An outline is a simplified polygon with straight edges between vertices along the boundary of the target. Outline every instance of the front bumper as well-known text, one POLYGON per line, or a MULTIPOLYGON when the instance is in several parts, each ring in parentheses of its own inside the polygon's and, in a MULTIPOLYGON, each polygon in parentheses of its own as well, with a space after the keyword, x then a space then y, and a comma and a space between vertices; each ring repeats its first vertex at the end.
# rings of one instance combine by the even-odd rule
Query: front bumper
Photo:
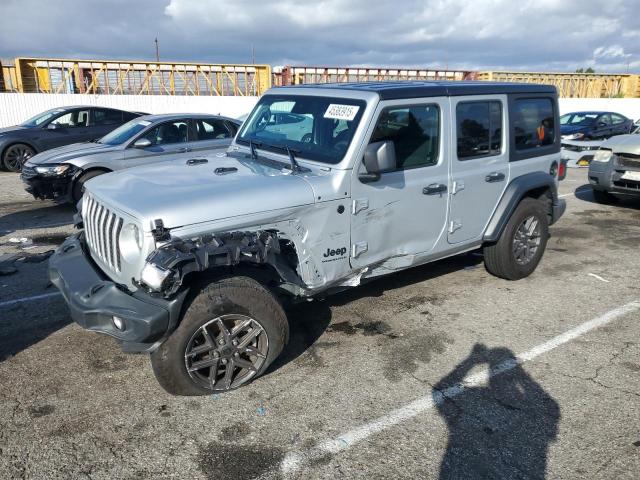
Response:
POLYGON ((23 167, 21 175, 21 179, 27 192, 34 196, 34 198, 43 200, 48 199, 53 199, 64 203, 73 201, 71 193, 73 175, 70 174, 58 176, 43 176, 37 173, 33 167, 23 167))
POLYGON ((567 161, 567 166, 571 168, 585 167, 590 164, 596 151, 599 149, 601 142, 597 141, 574 141, 562 140, 561 157, 567 161))
POLYGON ((186 291, 180 293, 169 300, 153 297, 141 291, 131 292, 113 282, 94 264, 88 255, 82 232, 67 239, 56 251, 49 260, 49 275, 52 282, 61 292, 70 309, 72 319, 83 328, 109 335, 120 341, 124 352, 150 352, 156 349, 173 330, 178 322, 182 303, 186 295, 186 291), (124 329, 118 329, 113 320, 114 315, 123 321, 124 329))
POLYGON ((627 171, 636 172, 640 172, 640 167, 629 167, 622 165, 616 159, 606 163, 596 162, 590 163, 588 174, 588 180, 593 189, 613 193, 620 193, 636 195, 640 195, 640 181, 632 180, 624 177, 627 171))

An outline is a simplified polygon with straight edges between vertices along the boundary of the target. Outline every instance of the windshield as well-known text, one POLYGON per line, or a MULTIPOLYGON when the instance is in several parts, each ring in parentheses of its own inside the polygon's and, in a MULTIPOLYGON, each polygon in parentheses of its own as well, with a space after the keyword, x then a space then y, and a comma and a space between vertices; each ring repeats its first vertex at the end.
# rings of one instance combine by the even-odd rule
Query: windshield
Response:
POLYGON ((110 145, 118 145, 127 141, 153 123, 145 120, 134 119, 122 125, 101 138, 98 143, 110 145))
POLYGON ((265 95, 260 100, 249 117, 244 123, 237 140, 239 144, 248 145, 250 140, 256 147, 279 152, 287 147, 296 153, 296 157, 332 164, 337 164, 342 160, 350 144, 366 105, 364 101, 351 99, 309 96, 279 95, 265 95))
POLYGON ((35 127, 41 125, 48 120, 59 114, 64 113, 66 110, 59 108, 55 108, 57 109, 52 109, 38 114, 32 117, 19 125, 29 127, 35 127))
POLYGON ((598 113, 572 113, 570 114, 566 114, 560 117, 560 121, 561 125, 582 126, 588 126, 593 124, 594 120, 598 117, 598 113))

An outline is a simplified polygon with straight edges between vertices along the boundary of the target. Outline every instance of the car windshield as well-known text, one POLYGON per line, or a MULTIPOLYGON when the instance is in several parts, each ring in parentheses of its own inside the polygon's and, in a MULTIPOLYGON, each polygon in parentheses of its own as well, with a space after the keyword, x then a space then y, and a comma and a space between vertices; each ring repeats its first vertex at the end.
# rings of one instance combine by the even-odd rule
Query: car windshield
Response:
POLYGON ((146 120, 134 119, 122 125, 98 140, 98 143, 110 145, 118 145, 127 141, 153 123, 146 120))
POLYGON ((256 147, 281 153, 283 149, 289 148, 295 153, 297 158, 307 159, 335 165, 342 160, 349 146, 365 108, 365 102, 361 100, 315 96, 291 95, 265 95, 260 100, 244 124, 237 139, 238 143, 246 145, 251 141, 256 147))
POLYGON ((19 125, 29 127, 35 127, 41 125, 48 120, 59 114, 64 113, 66 110, 59 108, 55 108, 57 109, 52 109, 38 114, 30 118, 24 122, 19 125))
POLYGON ((597 113, 569 113, 571 114, 566 114, 560 117, 560 121, 561 125, 582 126, 587 126, 592 125, 595 120, 599 114, 597 113))

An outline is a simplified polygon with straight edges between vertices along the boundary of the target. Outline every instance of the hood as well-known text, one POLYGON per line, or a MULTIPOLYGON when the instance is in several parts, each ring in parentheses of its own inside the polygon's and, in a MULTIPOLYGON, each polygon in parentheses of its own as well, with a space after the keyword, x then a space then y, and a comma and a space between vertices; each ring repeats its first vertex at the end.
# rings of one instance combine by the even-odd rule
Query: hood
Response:
POLYGON ((32 166, 46 164, 55 164, 67 162, 79 157, 107 152, 121 149, 120 145, 115 146, 96 143, 84 142, 86 143, 78 143, 52 149, 39 153, 27 161, 27 166, 32 166))
POLYGON ((166 229, 250 214, 255 214, 314 203, 314 192, 303 176, 246 159, 237 159, 220 154, 208 157, 208 163, 188 165, 184 159, 123 170, 90 180, 85 184, 88 192, 108 204, 140 220, 145 231, 149 231, 154 220, 161 218, 166 229), (218 168, 236 169, 223 174, 215 173, 218 168))
POLYGON ((640 134, 628 134, 626 135, 621 135, 612 137, 608 139, 601 144, 601 148, 611 149, 614 154, 619 153, 635 155, 640 155, 640 134))
POLYGON ((590 130, 591 126, 581 126, 561 125, 560 129, 561 133, 561 135, 569 135, 577 133, 584 133, 590 130))
POLYGON ((9 133, 28 129, 28 127, 21 126, 17 125, 18 126, 12 126, 8 127, 0 128, 0 135, 4 134, 5 133, 9 133))

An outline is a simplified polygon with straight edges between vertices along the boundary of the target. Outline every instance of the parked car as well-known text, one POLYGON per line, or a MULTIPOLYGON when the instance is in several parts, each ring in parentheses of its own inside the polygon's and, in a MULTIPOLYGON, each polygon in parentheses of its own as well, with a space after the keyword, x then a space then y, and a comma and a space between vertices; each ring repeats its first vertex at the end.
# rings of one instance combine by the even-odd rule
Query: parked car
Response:
POLYGON ((55 199, 62 203, 67 202, 77 203, 82 195, 83 186, 87 180, 109 172, 142 165, 170 160, 213 149, 227 149, 241 122, 230 118, 203 114, 165 114, 163 115, 147 115, 132 120, 92 143, 75 144, 47 151, 30 158, 24 166, 21 175, 26 190, 36 198, 43 199, 55 199))
POLYGON ((117 127, 143 114, 138 112, 131 112, 108 108, 85 106, 75 106, 57 108, 45 111, 33 117, 19 125, 0 129, 0 166, 10 171, 19 172, 26 161, 36 154, 50 149, 80 142, 84 142, 100 138, 117 127))
POLYGON ((373 278, 482 247, 488 272, 513 281, 531 275, 542 258, 549 235, 548 227, 562 216, 566 204, 557 194, 558 181, 563 177, 556 88, 544 85, 461 82, 391 82, 282 87, 269 90, 258 102, 225 155, 216 158, 215 168, 205 162, 174 162, 120 171, 86 183, 81 213, 82 231, 66 240, 50 259, 49 276, 70 306, 72 318, 83 327, 116 337, 126 352, 150 352, 153 369, 160 384, 172 394, 198 395, 235 389, 260 376, 282 351, 290 333, 283 300, 304 300, 356 286, 373 278), (272 111, 306 116, 307 132, 289 128, 291 117, 271 115, 272 111))
POLYGON ((640 196, 640 134, 631 134, 613 137, 603 142, 589 166, 588 177, 596 201, 602 203, 610 203, 616 201, 615 193, 628 194, 640 196))
POLYGON ((567 166, 571 168, 582 167, 587 167, 592 160, 594 155, 604 140, 567 140, 563 139, 561 145, 561 156, 567 162, 567 166))
POLYGON ((568 113, 560 117, 561 130, 562 140, 590 140, 605 139, 617 135, 627 134, 631 132, 633 127, 633 121, 622 115, 614 112, 594 111, 589 111, 585 112, 578 112, 568 113))

